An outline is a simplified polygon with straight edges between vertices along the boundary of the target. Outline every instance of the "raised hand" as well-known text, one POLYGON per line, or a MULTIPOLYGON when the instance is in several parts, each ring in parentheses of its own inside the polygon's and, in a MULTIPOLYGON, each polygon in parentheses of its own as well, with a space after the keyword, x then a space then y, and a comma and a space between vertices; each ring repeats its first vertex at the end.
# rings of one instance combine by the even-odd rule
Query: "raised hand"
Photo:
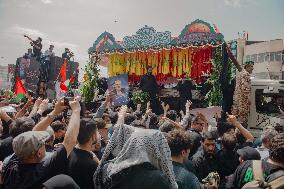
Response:
POLYGON ((48 106, 48 99, 44 99, 46 100, 43 100, 39 106, 38 113, 41 114, 46 110, 47 110, 48 106))
POLYGON ((230 115, 227 113, 226 112, 227 116, 227 120, 230 124, 235 125, 237 122, 238 124, 238 121, 235 115, 230 115))
POLYGON ((76 97, 74 100, 69 102, 69 104, 72 110, 72 112, 80 112, 81 108, 79 101, 76 97))
POLYGON ((127 110, 127 106, 126 105, 122 105, 124 106, 121 106, 120 111, 119 109, 118 116, 117 125, 123 125, 124 123, 124 118, 126 114, 127 110))
POLYGON ((62 98, 56 102, 54 107, 54 111, 57 115, 61 113, 66 107, 64 103, 64 99, 62 98))

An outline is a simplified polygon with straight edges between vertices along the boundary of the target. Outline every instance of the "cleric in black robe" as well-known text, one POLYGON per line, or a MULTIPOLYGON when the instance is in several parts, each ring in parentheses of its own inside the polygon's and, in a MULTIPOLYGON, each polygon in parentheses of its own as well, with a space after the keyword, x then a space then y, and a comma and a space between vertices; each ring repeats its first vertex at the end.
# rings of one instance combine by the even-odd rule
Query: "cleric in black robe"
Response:
POLYGON ((157 94, 159 93, 159 88, 156 79, 154 75, 152 75, 152 70, 153 70, 151 66, 148 66, 147 69, 147 74, 143 75, 141 78, 139 88, 144 92, 148 92, 150 96, 150 100, 151 106, 153 112, 159 114, 160 112, 160 104, 157 98, 157 94))
POLYGON ((176 88, 177 88, 178 91, 180 96, 179 102, 180 104, 180 110, 183 110, 185 113, 185 105, 187 101, 188 100, 192 101, 192 91, 190 90, 195 89, 195 87, 192 82, 192 81, 186 78, 181 80, 180 80, 176 88))

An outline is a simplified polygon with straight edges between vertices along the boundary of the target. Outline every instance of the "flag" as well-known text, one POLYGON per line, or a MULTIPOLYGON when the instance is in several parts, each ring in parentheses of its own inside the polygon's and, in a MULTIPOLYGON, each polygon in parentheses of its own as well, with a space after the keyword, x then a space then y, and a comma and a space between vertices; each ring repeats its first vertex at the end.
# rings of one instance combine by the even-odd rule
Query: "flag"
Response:
POLYGON ((15 88, 15 93, 17 97, 17 98, 22 99, 24 96, 25 98, 26 90, 23 85, 19 77, 17 76, 16 75, 15 88))
POLYGON ((64 63, 62 65, 60 69, 60 73, 59 74, 61 77, 61 82, 65 82, 66 80, 66 71, 67 63, 67 59, 64 59, 64 63))
POLYGON ((68 89, 64 82, 66 81, 66 71, 67 63, 67 59, 64 59, 64 61, 60 69, 59 76, 60 74, 61 79, 60 86, 60 90, 61 88, 62 92, 67 92, 68 90, 68 89))
POLYGON ((64 82, 61 81, 60 86, 61 91, 65 93, 68 92, 68 89, 64 82))
POLYGON ((68 87, 68 91, 71 91, 73 89, 71 88, 75 80, 75 74, 73 73, 69 81, 68 87))

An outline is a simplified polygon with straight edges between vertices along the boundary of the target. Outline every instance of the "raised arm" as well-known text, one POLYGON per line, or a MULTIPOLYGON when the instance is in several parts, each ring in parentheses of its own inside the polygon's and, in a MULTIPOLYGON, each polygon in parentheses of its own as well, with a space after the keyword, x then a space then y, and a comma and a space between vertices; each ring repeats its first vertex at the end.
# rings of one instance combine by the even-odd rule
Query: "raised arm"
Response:
POLYGON ((229 58, 230 58, 240 73, 241 70, 242 72, 242 68, 239 63, 236 59, 232 53, 230 48, 228 46, 226 42, 225 41, 225 46, 227 50, 229 58))
POLYGON ((19 112, 18 111, 15 117, 15 118, 19 118, 24 116, 27 111, 27 110, 32 104, 33 103, 32 100, 28 100, 27 102, 19 112))
POLYGON ((242 135, 246 138, 246 142, 253 142, 254 140, 254 138, 252 134, 245 128, 244 128, 234 115, 228 115, 227 113, 228 119, 227 117, 227 121, 238 129, 242 135))
POLYGON ((124 124, 124 118, 126 114, 127 110, 127 106, 126 105, 122 105, 124 106, 121 106, 120 111, 118 113, 118 117, 117 124, 115 125, 119 126, 124 124))
POLYGON ((105 110, 106 110, 106 108, 108 104, 109 102, 110 104, 110 96, 108 92, 106 92, 106 98, 105 100, 98 109, 94 117, 92 118, 102 118, 103 115, 105 110))
POLYGON ((55 104, 54 110, 50 113, 33 128, 33 131, 45 131, 47 128, 53 121, 56 117, 57 116, 65 109, 64 101, 65 100, 61 99, 55 104))
POLYGON ((188 124, 189 123, 191 118, 190 113, 190 108, 192 104, 193 103, 189 100, 187 100, 185 107, 186 105, 186 113, 183 117, 183 118, 180 123, 180 125, 184 128, 186 128, 188 124))
POLYGON ((68 157, 76 144, 79 131, 80 123, 80 111, 81 109, 79 101, 76 98, 75 100, 70 102, 70 106, 72 110, 72 115, 71 115, 69 123, 67 129, 64 139, 63 144, 67 152, 67 157, 68 157))
POLYGON ((36 114, 38 110, 40 105, 42 102, 41 98, 38 98, 35 103, 32 110, 29 115, 28 117, 31 118, 36 114))

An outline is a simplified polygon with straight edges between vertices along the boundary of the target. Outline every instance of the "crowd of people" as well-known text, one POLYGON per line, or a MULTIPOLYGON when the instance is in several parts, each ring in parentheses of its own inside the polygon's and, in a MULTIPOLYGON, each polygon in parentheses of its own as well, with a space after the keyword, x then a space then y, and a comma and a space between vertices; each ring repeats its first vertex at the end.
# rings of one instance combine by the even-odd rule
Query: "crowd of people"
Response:
MULTIPOLYGON (((251 133, 240 123, 234 115, 227 115, 225 120, 216 115, 217 127, 211 127, 203 114, 190 115, 191 102, 187 101, 185 105, 185 113, 181 115, 163 103, 163 114, 159 115, 152 112, 150 101, 147 105, 146 110, 142 111, 140 104, 135 111, 125 106, 111 108, 111 96, 106 93, 106 98, 95 112, 82 111, 80 100, 77 96, 73 99, 65 98, 55 101, 27 96, 27 102, 16 107, 16 112, 11 112, 7 109, 0 108, 1 130, 0 153, 1 187, 5 189, 27 189, 80 188, 84 189, 129 188, 151 188, 155 189, 176 188, 216 188, 239 189, 258 185, 262 187, 271 185, 275 188, 283 188, 284 154, 284 136, 283 129, 266 128, 260 138, 255 139, 251 133)), ((1 108, 8 103, 3 98, 0 104, 1 108)))
MULTIPOLYGON (((231 189, 268 188, 277 189, 284 188, 284 126, 264 128, 260 137, 256 139, 247 128, 248 124, 250 83, 250 74, 253 68, 253 63, 245 63, 244 69, 236 79, 236 86, 232 111, 234 115, 224 112, 215 116, 217 126, 210 125, 209 121, 203 113, 189 114, 192 107, 192 84, 187 80, 181 80, 177 87, 180 94, 181 113, 171 109, 169 105, 160 102, 158 96, 159 88, 155 78, 152 74, 152 67, 148 65, 146 74, 142 76, 139 87, 141 92, 149 93, 150 100, 145 109, 139 103, 135 107, 124 105, 127 98, 119 80, 114 82, 114 90, 104 94, 105 98, 96 102, 95 106, 87 110, 83 101, 78 96, 72 97, 64 97, 56 100, 50 99, 36 98, 32 90, 27 92, 26 101, 11 105, 12 101, 8 101, 6 96, 0 96, 0 188, 7 189, 100 189, 125 189, 129 188, 146 189, 231 189), (114 101, 122 102, 118 107, 114 107, 114 101)), ((41 53, 41 39, 34 41, 29 38, 34 49, 29 51, 24 57, 34 56, 38 57, 41 53)), ((54 54, 51 50, 55 47, 51 46, 45 53, 47 63, 54 54)), ((62 56, 67 59, 71 52, 66 48, 62 56)), ((204 86, 204 93, 208 92, 204 86)))

